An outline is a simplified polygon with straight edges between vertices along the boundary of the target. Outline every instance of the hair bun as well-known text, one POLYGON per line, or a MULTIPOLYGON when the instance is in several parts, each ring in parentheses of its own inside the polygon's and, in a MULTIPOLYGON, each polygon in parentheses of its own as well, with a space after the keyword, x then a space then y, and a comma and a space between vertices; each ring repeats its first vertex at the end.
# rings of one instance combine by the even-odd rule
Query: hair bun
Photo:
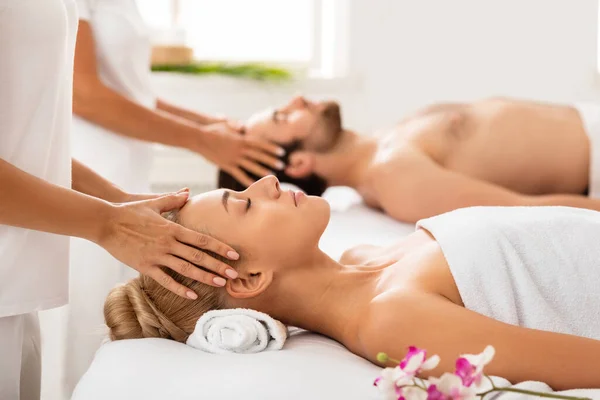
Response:
POLYGON ((181 342, 186 340, 187 334, 167 318, 156 307, 145 291, 142 284, 142 278, 138 277, 121 286, 116 287, 109 293, 104 306, 105 321, 110 331, 109 335, 111 340, 143 338, 171 338, 181 342))

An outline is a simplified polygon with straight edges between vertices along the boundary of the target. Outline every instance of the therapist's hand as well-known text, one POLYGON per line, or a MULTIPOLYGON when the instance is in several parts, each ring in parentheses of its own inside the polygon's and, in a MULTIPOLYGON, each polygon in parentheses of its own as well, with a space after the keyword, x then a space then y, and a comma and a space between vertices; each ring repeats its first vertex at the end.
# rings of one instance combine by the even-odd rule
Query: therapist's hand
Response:
POLYGON ((240 257, 232 248, 209 236, 185 228, 162 217, 161 213, 180 208, 184 205, 190 195, 186 192, 168 195, 154 199, 114 205, 113 211, 106 224, 105 232, 98 241, 111 255, 143 274, 152 278, 169 290, 180 296, 196 300, 197 294, 174 280, 160 268, 166 267, 194 280, 213 286, 224 286, 226 277, 236 278, 237 273, 226 264, 200 250, 207 250, 231 260, 236 260, 240 257), (202 270, 199 266, 215 273, 210 273, 202 270))
POLYGON ((158 193, 160 194, 152 193, 132 193, 122 192, 119 197, 111 201, 115 203, 125 203, 139 201, 155 199, 169 195, 174 194, 185 193, 189 193, 189 188, 185 188, 176 192, 170 193, 158 193))
POLYGON ((189 193, 189 188, 185 188, 176 192, 166 193, 129 193, 122 190, 118 189, 116 193, 111 193, 110 196, 103 196, 102 198, 112 203, 126 203, 147 200, 155 199, 169 195, 183 193, 189 193))
POLYGON ((235 131, 240 132, 243 128, 243 124, 238 121, 229 118, 221 115, 222 116, 205 116, 202 125, 210 125, 224 123, 235 131))
POLYGON ((249 172, 261 178, 274 173, 269 168, 281 171, 286 165, 278 158, 286 153, 284 149, 263 139, 246 137, 241 132, 242 127, 228 121, 203 127, 206 138, 206 145, 201 153, 207 158, 244 185, 249 186, 254 182, 245 171, 249 172))

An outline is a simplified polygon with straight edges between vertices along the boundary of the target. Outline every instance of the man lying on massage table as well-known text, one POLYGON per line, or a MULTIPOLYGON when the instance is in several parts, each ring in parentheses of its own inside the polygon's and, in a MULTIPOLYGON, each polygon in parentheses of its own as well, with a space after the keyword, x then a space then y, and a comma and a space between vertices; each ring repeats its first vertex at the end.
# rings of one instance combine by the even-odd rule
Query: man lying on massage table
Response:
POLYGON ((421 221, 415 232, 388 247, 363 246, 347 250, 337 262, 319 250, 319 241, 329 221, 329 203, 320 197, 305 195, 301 192, 283 191, 273 176, 262 179, 243 192, 218 190, 194 197, 177 213, 169 215, 171 220, 189 228, 205 232, 226 243, 235 243, 242 261, 233 266, 240 276, 227 281, 226 287, 213 287, 191 280, 171 270, 164 270, 171 278, 198 293, 197 301, 177 296, 152 279, 142 276, 114 289, 106 300, 104 312, 112 340, 157 337, 185 342, 203 313, 216 309, 249 308, 263 312, 285 324, 320 333, 340 342, 352 352, 374 362, 380 350, 401 359, 407 346, 414 345, 441 356, 442 362, 433 372, 435 376, 454 369, 453 359, 460 353, 479 353, 488 343, 496 348, 498 355, 485 371, 517 382, 528 380, 544 381, 555 389, 600 387, 600 377, 597 366, 600 355, 600 298, 597 294, 600 283, 600 247, 596 245, 600 224, 600 213, 568 207, 474 207, 462 209, 421 221))
MULTIPOLYGON (((297 96, 285 106, 255 114, 245 123, 245 134, 267 138, 290 149, 287 168, 275 175, 283 182, 293 182, 310 195, 319 195, 329 186, 351 186, 361 194, 367 205, 381 209, 391 216, 403 222, 411 222, 459 208, 477 205, 513 206, 540 205, 560 205, 600 210, 600 200, 588 198, 587 194, 600 195, 600 106, 570 106, 545 104, 505 99, 491 99, 465 104, 440 104, 428 107, 406 118, 396 126, 366 136, 342 127, 339 105, 332 102, 312 102, 297 96)), ((220 172, 219 186, 240 190, 253 181, 239 169, 231 172, 237 180, 224 172, 220 172)), ((265 175, 269 171, 253 168, 247 171, 253 177, 265 175)))

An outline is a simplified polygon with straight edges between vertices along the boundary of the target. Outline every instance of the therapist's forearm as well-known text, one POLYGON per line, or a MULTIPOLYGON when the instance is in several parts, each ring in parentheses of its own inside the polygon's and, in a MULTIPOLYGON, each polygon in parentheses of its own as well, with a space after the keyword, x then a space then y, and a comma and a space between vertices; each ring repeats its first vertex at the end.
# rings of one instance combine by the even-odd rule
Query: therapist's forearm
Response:
POLYGON ((75 159, 72 159, 72 188, 79 192, 111 202, 122 202, 126 200, 127 194, 123 190, 88 167, 75 159))
POLYGON ((188 110, 172 104, 161 99, 157 99, 156 107, 158 109, 171 114, 188 120, 201 125, 205 125, 214 123, 218 122, 218 118, 205 114, 188 110))
POLYGON ((63 235, 74 236, 97 242, 103 235, 112 210, 112 205, 105 201, 56 185, 47 182, 31 175, 0 159, 0 220, 0 224, 14 226, 63 235))
POLYGON ((146 108, 132 101, 94 79, 76 78, 73 102, 75 114, 95 124, 103 127, 117 134, 145 141, 186 148, 196 151, 202 148, 207 135, 203 134, 201 126, 193 122, 164 111, 146 108))

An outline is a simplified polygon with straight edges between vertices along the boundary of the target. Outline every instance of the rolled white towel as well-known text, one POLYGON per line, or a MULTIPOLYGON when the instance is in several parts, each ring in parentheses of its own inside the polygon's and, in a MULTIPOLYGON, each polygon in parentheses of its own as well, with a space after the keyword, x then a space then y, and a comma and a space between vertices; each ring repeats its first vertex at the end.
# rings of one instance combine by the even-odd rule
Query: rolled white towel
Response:
POLYGON ((204 351, 217 354, 236 353, 247 354, 273 350, 281 350, 288 336, 288 332, 285 325, 264 313, 253 310, 237 308, 239 309, 214 310, 205 313, 197 322, 193 333, 188 337, 186 344, 204 351))

